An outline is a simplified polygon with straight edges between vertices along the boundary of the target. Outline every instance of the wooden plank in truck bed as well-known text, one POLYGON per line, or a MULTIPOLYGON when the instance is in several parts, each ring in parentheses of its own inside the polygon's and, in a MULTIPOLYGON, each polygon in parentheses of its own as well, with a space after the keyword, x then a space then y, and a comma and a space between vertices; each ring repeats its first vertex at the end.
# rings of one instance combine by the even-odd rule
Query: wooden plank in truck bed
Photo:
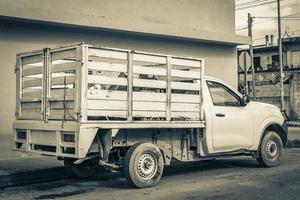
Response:
MULTIPOLYGON (((62 77, 55 77, 51 78, 51 84, 54 85, 64 85, 65 83, 68 84, 74 84, 75 82, 75 76, 73 75, 68 75, 70 76, 66 76, 66 78, 62 77)), ((27 80, 23 81, 23 88, 34 87, 38 87, 42 86, 42 78, 34 78, 36 79, 27 80)))
MULTIPOLYGON (((88 90, 87 97, 88 99, 103 100, 122 100, 126 101, 127 99, 127 92, 125 91, 119 91, 99 90, 88 90)), ((133 92, 133 100, 136 101, 150 101, 157 102, 155 101, 162 102, 166 102, 166 93, 149 92, 145 91, 141 91, 137 92, 133 92)), ((195 103, 199 103, 199 95, 189 94, 178 94, 174 93, 172 94, 171 95, 171 102, 178 102, 195 103)))
MULTIPOLYGON (((74 90, 75 89, 52 89, 50 92, 51 95, 50 96, 49 101, 53 101, 74 100, 74 95, 75 97, 74 90)), ((41 97, 42 93, 41 89, 37 89, 39 90, 34 90, 25 92, 23 93, 21 98, 21 102, 28 102, 37 101, 41 101, 41 97)))
MULTIPOLYGON (((126 110, 122 111, 123 110, 93 110, 89 109, 88 111, 88 115, 91 116, 97 116, 112 117, 116 117, 125 118, 127 113, 126 110)), ((133 117, 137 117, 144 118, 142 117, 153 118, 165 118, 166 116, 166 112, 164 111, 137 111, 133 110, 132 112, 133 117)), ((199 120, 199 113, 198 111, 190 112, 191 111, 185 112, 184 112, 175 111, 171 112, 171 117, 174 118, 182 118, 182 120, 191 119, 195 120, 199 120)), ((147 121, 151 121, 149 120, 144 120, 147 121)), ((101 124, 103 121, 102 119, 102 121, 101 124)), ((161 120, 164 121, 166 120, 161 120)))
MULTIPOLYGON (((68 62, 64 63, 54 64, 51 66, 51 71, 52 73, 63 72, 72 70, 76 70, 79 65, 81 65, 81 63, 77 62, 68 62)), ((28 67, 23 69, 23 71, 22 75, 25 76, 30 76, 35 75, 42 74, 42 66, 33 66, 35 65, 28 67)))
MULTIPOLYGON (((88 67, 90 69, 99 71, 120 72, 127 73, 127 65, 123 64, 116 64, 100 62, 89 62, 88 67)), ((138 74, 146 74, 162 76, 166 76, 167 70, 163 68, 159 67, 147 67, 135 65, 133 65, 133 73, 138 74)), ((171 70, 172 78, 198 79, 200 79, 200 72, 198 71, 186 71, 173 69, 171 70)))
POLYGON ((100 121, 87 121, 89 122, 84 122, 80 123, 80 127, 85 128, 93 128, 114 129, 137 129, 144 128, 142 129, 153 128, 204 128, 205 126, 205 122, 203 121, 152 121, 136 121, 132 122, 120 121, 104 121, 100 123, 98 122, 100 121))
POLYGON ((39 53, 26 56, 22 56, 22 65, 26 65, 36 63, 42 63, 43 61, 43 57, 42 52, 39 53))
MULTIPOLYGON (((88 82, 94 84, 113 85, 127 86, 127 78, 110 77, 98 75, 89 75, 88 80, 88 82)), ((135 87, 150 88, 161 88, 165 89, 167 85, 166 81, 158 80, 135 79, 133 79, 133 80, 133 86, 135 87)), ((200 88, 199 83, 195 83, 177 82, 173 82, 171 83, 171 87, 172 89, 183 90, 188 90, 199 91, 200 88)))
MULTIPOLYGON (((127 101, 117 101, 97 100, 88 100, 88 108, 92 110, 127 110, 127 101)), ((133 101, 133 111, 162 111, 166 112, 166 102, 162 102, 142 101, 133 101)), ((188 103, 190 104, 184 103, 171 103, 171 111, 187 111, 194 112, 198 110, 199 110, 199 103, 188 103)))

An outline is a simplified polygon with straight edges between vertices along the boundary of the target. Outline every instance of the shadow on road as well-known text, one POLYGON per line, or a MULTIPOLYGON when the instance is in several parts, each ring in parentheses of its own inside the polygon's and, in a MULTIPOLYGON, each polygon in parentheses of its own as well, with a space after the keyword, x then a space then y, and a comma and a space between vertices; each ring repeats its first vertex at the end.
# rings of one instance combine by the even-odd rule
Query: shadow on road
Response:
MULTIPOLYGON (((51 189, 59 188, 63 186, 71 186, 77 188, 75 192, 50 194, 59 197, 62 195, 63 197, 72 196, 81 193, 94 190, 96 188, 119 189, 136 189, 130 185, 123 176, 122 172, 116 172, 112 173, 105 173, 99 174, 91 178, 71 178, 63 180, 61 182, 49 182, 41 184, 34 184, 29 187, 34 190, 43 191, 51 189)), ((197 173, 197 177, 211 176, 209 174, 215 172, 221 174, 227 173, 224 170, 232 168, 243 168, 247 169, 259 168, 259 166, 254 159, 247 158, 241 157, 243 158, 238 158, 222 159, 206 161, 188 162, 185 163, 181 162, 173 162, 171 166, 165 166, 163 177, 172 177, 178 175, 185 175, 190 176, 197 173)), ((49 195, 44 196, 42 194, 38 199, 48 198, 49 195)))
POLYGON ((260 166, 256 163, 254 159, 250 159, 244 158, 246 159, 225 159, 205 161, 190 162, 182 163, 178 162, 173 165, 165 167, 164 176, 169 176, 188 173, 201 172, 205 173, 207 171, 217 170, 227 168, 232 168, 236 167, 243 168, 259 168, 260 166))
MULTIPOLYGON (((219 170, 231 168, 261 168, 254 159, 243 158, 241 159, 225 159, 205 161, 189 162, 184 163, 180 162, 175 162, 170 166, 165 166, 163 177, 174 176, 182 174, 186 174, 189 175, 193 173, 197 173, 197 176, 201 177, 202 176, 207 176, 207 173, 215 170, 219 170)), ((91 180, 98 181, 102 181, 97 183, 99 187, 106 187, 118 189, 129 189, 133 187, 127 183, 127 181, 123 178, 123 174, 121 172, 117 173, 114 173, 114 177, 107 176, 104 180, 102 177, 96 177, 91 180), (107 182, 104 181, 112 178, 117 178, 118 180, 107 182)), ((87 179, 90 180, 92 179, 87 179)))

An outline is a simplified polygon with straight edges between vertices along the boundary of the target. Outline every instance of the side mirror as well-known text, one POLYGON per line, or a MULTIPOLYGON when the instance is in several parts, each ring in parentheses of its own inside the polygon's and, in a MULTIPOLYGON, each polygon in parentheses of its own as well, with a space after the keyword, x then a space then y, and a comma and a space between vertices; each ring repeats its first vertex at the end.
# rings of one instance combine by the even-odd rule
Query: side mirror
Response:
POLYGON ((241 100, 241 104, 242 106, 246 106, 250 101, 250 99, 249 95, 245 94, 244 94, 241 100))

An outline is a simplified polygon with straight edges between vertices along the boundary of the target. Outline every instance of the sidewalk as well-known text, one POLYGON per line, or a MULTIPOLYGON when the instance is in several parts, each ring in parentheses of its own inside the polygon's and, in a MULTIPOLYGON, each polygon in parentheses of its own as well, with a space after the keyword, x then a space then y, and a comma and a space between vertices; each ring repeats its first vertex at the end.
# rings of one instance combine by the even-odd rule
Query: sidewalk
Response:
POLYGON ((288 121, 288 138, 289 140, 287 146, 290 147, 300 147, 300 121, 288 121))
POLYGON ((289 126, 288 131, 288 145, 286 146, 291 147, 300 147, 300 126, 289 126))
POLYGON ((287 123, 289 127, 300 127, 300 121, 288 121, 287 123))

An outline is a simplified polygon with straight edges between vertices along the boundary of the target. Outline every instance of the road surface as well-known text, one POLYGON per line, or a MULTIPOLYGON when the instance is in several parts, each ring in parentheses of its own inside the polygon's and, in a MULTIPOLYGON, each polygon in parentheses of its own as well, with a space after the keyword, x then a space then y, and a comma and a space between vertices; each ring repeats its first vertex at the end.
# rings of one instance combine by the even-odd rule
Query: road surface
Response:
POLYGON ((0 199, 4 199, 8 200, 13 199, 81 199, 90 200, 109 199, 113 200, 120 199, 170 199, 174 200, 179 199, 203 199, 207 200, 222 199, 254 199, 258 200, 275 199, 299 199, 300 195, 300 149, 285 149, 284 156, 281 165, 275 168, 260 168, 257 164, 255 160, 245 157, 220 159, 212 161, 188 163, 178 165, 166 168, 161 182, 155 188, 141 189, 132 188, 120 174, 116 173, 112 176, 104 177, 103 176, 90 179, 68 179, 57 181, 7 188, 0 190, 0 199))

